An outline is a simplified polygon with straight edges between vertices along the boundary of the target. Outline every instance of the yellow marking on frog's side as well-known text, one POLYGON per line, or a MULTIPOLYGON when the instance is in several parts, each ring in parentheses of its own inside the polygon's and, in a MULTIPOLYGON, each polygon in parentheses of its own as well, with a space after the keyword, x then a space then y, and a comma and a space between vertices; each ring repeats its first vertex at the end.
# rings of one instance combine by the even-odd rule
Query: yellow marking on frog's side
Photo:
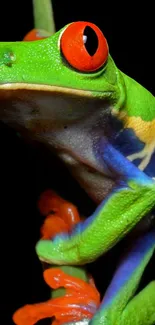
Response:
POLYGON ((130 161, 134 161, 136 159, 142 159, 141 163, 138 165, 139 169, 143 171, 146 168, 150 161, 152 156, 155 151, 155 119, 151 121, 145 121, 140 118, 142 117, 133 117, 127 116, 126 112, 121 111, 123 112, 117 112, 119 113, 114 112, 114 115, 118 117, 117 118, 123 122, 125 130, 127 128, 133 129, 138 139, 145 144, 144 148, 140 151, 136 153, 132 154, 127 157, 130 161))

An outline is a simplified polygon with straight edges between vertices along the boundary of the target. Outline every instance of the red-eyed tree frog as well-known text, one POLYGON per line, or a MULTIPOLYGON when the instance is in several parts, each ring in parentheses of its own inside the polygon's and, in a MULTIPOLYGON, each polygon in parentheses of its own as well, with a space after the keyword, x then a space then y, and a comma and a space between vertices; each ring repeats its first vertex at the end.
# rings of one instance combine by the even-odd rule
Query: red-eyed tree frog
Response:
MULTIPOLYGON (((127 234, 146 216, 152 213, 155 203, 155 170, 154 166, 155 156, 155 100, 153 95, 132 79, 118 69, 110 55, 106 38, 97 26, 88 22, 79 21, 69 24, 50 37, 42 40, 32 42, 0 43, 0 61, 1 65, 0 84, 1 120, 17 129, 28 131, 31 135, 48 144, 57 155, 68 167, 73 175, 89 195, 98 205, 97 209, 88 219, 76 225, 70 235, 64 233, 53 240, 40 240, 35 247, 40 260, 53 264, 64 265, 83 265, 94 260, 111 248, 127 234)), ((97 321, 96 324, 115 324, 110 320, 105 320, 100 316, 101 322, 97 321)), ((146 318, 146 325, 153 324, 154 320, 152 315, 151 321, 146 318)))
POLYGON ((153 179, 155 172, 153 167, 155 139, 155 101, 152 94, 119 70, 114 63, 109 53, 107 42, 102 32, 96 25, 86 22, 75 22, 68 25, 50 37, 42 40, 31 42, 0 43, 1 67, 0 84, 1 120, 17 128, 27 130, 33 135, 42 141, 49 144, 58 156, 68 167, 76 179, 98 205, 97 209, 91 217, 76 227, 69 237, 65 236, 56 238, 54 241, 38 242, 37 251, 41 258, 55 263, 76 264, 83 264, 93 260, 108 250, 129 232, 146 214, 151 212, 154 206, 155 184, 153 179))

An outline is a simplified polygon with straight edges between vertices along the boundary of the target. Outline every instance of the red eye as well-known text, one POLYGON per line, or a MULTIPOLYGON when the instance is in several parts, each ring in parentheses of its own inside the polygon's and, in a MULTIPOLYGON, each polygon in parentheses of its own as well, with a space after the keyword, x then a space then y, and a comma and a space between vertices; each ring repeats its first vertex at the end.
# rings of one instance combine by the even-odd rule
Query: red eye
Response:
POLYGON ((102 66, 104 65, 108 57, 108 45, 106 40, 100 29, 94 24, 87 22, 76 22, 69 25, 65 30, 62 35, 60 42, 61 50, 65 58, 71 66, 83 72, 90 72, 98 70, 102 66))

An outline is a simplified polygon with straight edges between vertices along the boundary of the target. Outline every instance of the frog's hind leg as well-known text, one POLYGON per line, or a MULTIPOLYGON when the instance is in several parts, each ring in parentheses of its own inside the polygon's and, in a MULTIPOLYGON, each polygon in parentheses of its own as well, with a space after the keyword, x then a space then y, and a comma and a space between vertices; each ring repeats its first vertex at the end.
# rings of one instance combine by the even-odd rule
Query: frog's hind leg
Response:
POLYGON ((102 302, 98 311, 92 319, 90 323, 92 325, 100 324, 109 325, 115 324, 120 325, 153 325, 155 322, 155 280, 150 283, 140 292, 134 297, 140 282, 142 276, 145 269, 153 254, 155 247, 155 231, 151 231, 144 235, 136 241, 132 247, 125 253, 120 262, 117 268, 113 278, 106 292, 102 302))

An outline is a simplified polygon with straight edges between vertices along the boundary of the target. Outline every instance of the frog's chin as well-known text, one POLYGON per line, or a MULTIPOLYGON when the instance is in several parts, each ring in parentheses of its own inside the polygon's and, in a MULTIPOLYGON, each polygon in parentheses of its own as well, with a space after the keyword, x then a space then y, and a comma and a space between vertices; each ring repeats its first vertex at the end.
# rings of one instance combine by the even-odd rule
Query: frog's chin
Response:
POLYGON ((103 170, 102 173, 96 165, 91 149, 93 146, 93 140, 97 133, 104 132, 103 125, 105 130, 108 124, 107 117, 111 104, 112 92, 102 92, 99 97, 97 94, 93 96, 90 91, 58 87, 54 86, 17 83, 0 84, 0 101, 1 105, 0 114, 0 120, 13 127, 26 137, 31 136, 48 145, 52 148, 69 169, 71 173, 92 200, 98 204, 111 190, 113 183, 103 170), (69 160, 65 154, 64 148, 67 149, 69 160), (73 153, 77 153, 77 157, 73 158, 73 153), (86 155, 86 164, 82 161, 86 155))
POLYGON ((92 93, 91 91, 54 86, 37 84, 13 83, 7 83, 5 84, 0 84, 0 101, 1 105, 0 114, 0 119, 8 124, 19 126, 24 128, 36 135, 44 134, 59 128, 64 128, 69 125, 78 121, 86 118, 90 115, 100 113, 103 108, 107 109, 111 104, 113 96, 113 92, 106 92, 92 93))

